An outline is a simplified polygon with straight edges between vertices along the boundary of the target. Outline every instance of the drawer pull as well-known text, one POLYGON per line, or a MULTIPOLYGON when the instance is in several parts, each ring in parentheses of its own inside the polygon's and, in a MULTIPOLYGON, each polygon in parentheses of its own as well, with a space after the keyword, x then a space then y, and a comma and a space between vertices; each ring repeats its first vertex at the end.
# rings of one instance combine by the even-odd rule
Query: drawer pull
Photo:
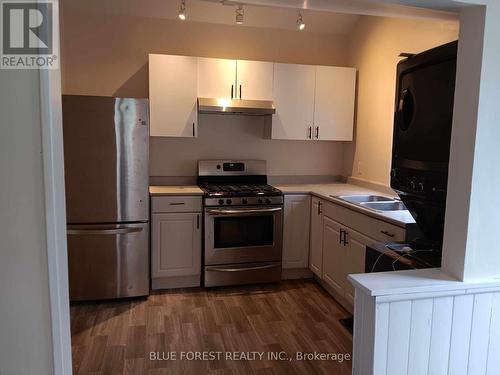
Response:
POLYGON ((183 205, 186 203, 184 202, 171 202, 170 205, 183 205))
POLYGON ((392 238, 395 237, 395 234, 389 232, 385 230, 381 230, 380 232, 385 235, 392 238))

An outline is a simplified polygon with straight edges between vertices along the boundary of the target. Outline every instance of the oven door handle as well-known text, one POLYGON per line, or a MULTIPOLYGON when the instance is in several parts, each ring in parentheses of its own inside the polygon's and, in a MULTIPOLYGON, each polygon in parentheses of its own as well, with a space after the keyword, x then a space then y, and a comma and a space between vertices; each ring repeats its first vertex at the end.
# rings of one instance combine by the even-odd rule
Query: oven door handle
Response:
POLYGON ((237 272, 246 271, 259 270, 275 268, 281 266, 278 264, 268 264, 270 265, 258 266, 249 267, 235 268, 229 268, 213 267, 209 267, 208 266, 207 271, 223 272, 237 272))
POLYGON ((219 215, 231 215, 235 216, 248 215, 258 215, 262 214, 273 213, 282 211, 282 207, 277 207, 275 208, 253 209, 207 209, 206 212, 210 215, 216 216, 219 215))

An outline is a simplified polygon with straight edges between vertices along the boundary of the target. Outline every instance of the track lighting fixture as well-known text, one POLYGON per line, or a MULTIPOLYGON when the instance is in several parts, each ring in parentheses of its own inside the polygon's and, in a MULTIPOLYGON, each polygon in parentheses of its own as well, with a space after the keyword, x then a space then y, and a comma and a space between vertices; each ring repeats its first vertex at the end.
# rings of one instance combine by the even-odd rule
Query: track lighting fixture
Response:
POLYGON ((298 15, 298 17, 296 22, 299 29, 299 30, 303 30, 305 28, 305 24, 303 20, 301 12, 299 12, 298 15))
POLYGON ((240 25, 244 23, 244 12, 243 5, 239 4, 236 9, 236 23, 240 25))
POLYGON ((186 19, 186 4, 185 0, 181 0, 181 2, 178 15, 179 19, 184 20, 186 19))

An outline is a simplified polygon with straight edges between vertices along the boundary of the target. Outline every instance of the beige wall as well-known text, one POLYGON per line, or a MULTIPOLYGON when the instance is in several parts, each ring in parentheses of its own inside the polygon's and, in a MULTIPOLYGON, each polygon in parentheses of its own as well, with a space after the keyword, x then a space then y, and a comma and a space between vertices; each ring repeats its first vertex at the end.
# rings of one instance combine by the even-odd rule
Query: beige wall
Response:
POLYGON ((201 116, 198 139, 151 138, 151 175, 156 176, 196 176, 196 160, 203 158, 242 158, 255 157, 269 160, 270 175, 349 175, 387 185, 389 180, 396 64, 400 52, 418 52, 457 38, 458 28, 456 23, 362 16, 349 37, 284 30, 257 28, 109 14, 83 13, 63 2, 62 40, 63 93, 71 94, 148 97, 147 53, 158 53, 263 60, 296 63, 355 66, 359 69, 356 143, 269 140, 264 138, 262 119, 235 117, 201 116))
POLYGON ((345 144, 344 151, 344 174, 374 182, 389 184, 389 175, 391 162, 393 117, 396 76, 396 66, 399 60, 398 55, 402 52, 416 53, 457 39, 458 35, 458 24, 453 22, 446 22, 400 19, 377 17, 361 17, 354 29, 349 41, 350 61, 358 70, 357 114, 355 143, 345 144))
POLYGON ((264 139, 264 135, 269 126, 264 117, 248 117, 224 115, 200 115, 198 132, 200 136, 196 139, 188 138, 180 139, 161 137, 153 137, 150 144, 151 148, 151 166, 150 175, 155 176, 196 176, 196 163, 199 158, 222 159, 235 157, 246 159, 263 159, 268 161, 268 174, 274 176, 307 175, 341 175, 342 167, 342 144, 338 142, 310 141, 288 141, 264 139))
POLYGON ((62 14, 62 57, 64 81, 63 90, 68 94, 148 96, 147 53, 158 53, 213 57, 251 59, 269 61, 314 64, 345 65, 349 59, 346 53, 346 37, 336 37, 332 35, 315 33, 304 33, 293 31, 211 24, 163 19, 76 12, 64 6, 63 1, 62 14))
MULTIPOLYGON (((327 34, 199 23, 173 20, 74 12, 63 3, 62 33, 63 93, 72 94, 148 97, 147 53, 159 53, 215 57, 249 59, 296 63, 342 65, 347 63, 346 38, 327 34)), ((200 121, 199 137, 195 139, 151 138, 151 174, 157 176, 196 176, 196 160, 203 158, 259 158, 268 160, 270 174, 342 175, 342 142, 281 141, 264 139, 262 118, 216 117, 202 117, 200 121)))

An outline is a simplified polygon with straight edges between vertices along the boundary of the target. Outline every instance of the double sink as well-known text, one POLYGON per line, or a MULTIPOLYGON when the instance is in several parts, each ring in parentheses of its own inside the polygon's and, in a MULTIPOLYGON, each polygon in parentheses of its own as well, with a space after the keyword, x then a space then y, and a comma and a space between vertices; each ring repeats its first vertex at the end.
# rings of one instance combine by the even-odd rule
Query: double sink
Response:
POLYGON ((387 197, 383 196, 375 195, 343 195, 339 196, 331 196, 337 198, 350 203, 355 204, 368 209, 375 211, 382 212, 395 211, 399 211, 408 210, 405 206, 401 201, 387 197))

